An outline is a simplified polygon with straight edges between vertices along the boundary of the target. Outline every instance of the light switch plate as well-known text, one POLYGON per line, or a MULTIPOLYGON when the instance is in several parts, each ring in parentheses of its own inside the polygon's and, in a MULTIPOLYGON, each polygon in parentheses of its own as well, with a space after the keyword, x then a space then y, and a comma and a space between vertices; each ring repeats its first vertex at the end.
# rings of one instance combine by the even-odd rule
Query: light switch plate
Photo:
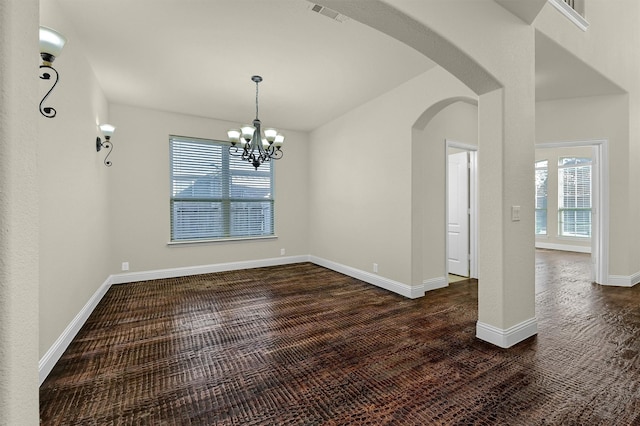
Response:
POLYGON ((520 221, 520 207, 521 206, 515 205, 511 207, 511 217, 512 221, 520 221))

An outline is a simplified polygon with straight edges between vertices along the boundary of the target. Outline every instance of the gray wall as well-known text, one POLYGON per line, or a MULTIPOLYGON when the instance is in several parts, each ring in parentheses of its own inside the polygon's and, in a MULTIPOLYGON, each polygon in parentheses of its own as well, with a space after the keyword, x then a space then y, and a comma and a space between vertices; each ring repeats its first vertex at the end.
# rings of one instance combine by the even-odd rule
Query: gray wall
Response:
MULTIPOLYGON (((412 216, 419 213, 413 211, 413 191, 423 194, 429 190, 442 191, 443 183, 422 180, 415 189, 412 183, 412 162, 413 126, 427 108, 443 99, 459 96, 476 97, 473 93, 443 69, 438 67, 359 107, 312 132, 310 150, 312 158, 322 152, 341 153, 311 165, 310 192, 311 196, 310 209, 311 220, 310 241, 311 253, 324 259, 371 273, 373 262, 379 265, 378 275, 408 285, 421 284, 423 276, 412 277, 412 216)), ((418 143, 426 148, 424 169, 429 170, 429 161, 444 162, 444 152, 437 154, 439 147, 421 137, 418 143)))
POLYGON ((170 215, 169 134, 209 139, 226 140, 226 130, 237 127, 236 123, 120 105, 111 105, 111 118, 118 127, 113 140, 117 145, 112 157, 114 164, 110 171, 109 213, 112 242, 109 269, 112 273, 119 273, 122 262, 129 262, 131 272, 256 260, 280 257, 280 250, 284 248, 287 256, 307 255, 309 251, 308 242, 308 191, 307 134, 281 129, 286 135, 283 159, 274 162, 276 201, 275 221, 276 239, 170 245, 170 215))
MULTIPOLYGON (((54 2, 42 1, 40 7, 40 23, 53 28, 66 35, 69 41, 54 64, 60 74, 60 81, 47 102, 57 109, 56 118, 39 120, 38 185, 40 216, 40 307, 39 311, 40 353, 42 357, 111 273, 108 265, 111 241, 108 183, 110 171, 103 163, 104 151, 96 154, 95 141, 99 133, 98 125, 109 121, 107 102, 83 53, 80 42, 54 2)), ((43 81, 39 90, 44 93, 47 88, 43 81)))

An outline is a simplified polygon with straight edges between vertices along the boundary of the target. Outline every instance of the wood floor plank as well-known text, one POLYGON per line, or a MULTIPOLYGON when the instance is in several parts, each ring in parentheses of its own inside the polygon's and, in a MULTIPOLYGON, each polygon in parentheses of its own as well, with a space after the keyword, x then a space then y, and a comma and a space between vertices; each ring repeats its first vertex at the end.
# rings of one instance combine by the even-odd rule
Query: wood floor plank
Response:
POLYGON ((469 279, 429 293, 422 299, 410 300, 310 263, 117 285, 109 290, 39 390, 42 425, 370 425, 493 424, 525 425, 580 424, 627 425, 640 423, 640 288, 609 288, 589 283, 588 256, 538 251, 536 263, 537 314, 539 334, 505 351, 474 338, 477 318, 477 282, 469 279))

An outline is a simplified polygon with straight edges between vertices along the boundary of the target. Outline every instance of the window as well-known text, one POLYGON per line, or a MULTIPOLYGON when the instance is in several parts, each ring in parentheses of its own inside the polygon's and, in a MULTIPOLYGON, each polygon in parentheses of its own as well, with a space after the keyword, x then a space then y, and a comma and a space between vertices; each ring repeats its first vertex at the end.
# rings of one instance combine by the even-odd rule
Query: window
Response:
POLYGON ((258 171, 249 163, 229 154, 227 143, 217 141, 170 136, 170 147, 171 198, 170 202, 171 220, 171 242, 270 236, 274 235, 273 167, 270 162, 263 163, 258 171))
POLYGON ((584 4, 584 0, 563 0, 568 6, 579 14, 583 17, 585 16, 584 11, 585 6, 584 4))
POLYGON ((559 236, 565 236, 587 238, 591 237, 591 209, 592 205, 591 194, 591 158, 567 157, 560 157, 558 163, 558 206, 559 236))
POLYGON ((589 23, 585 18, 585 0, 547 0, 551 5, 571 22, 583 31, 587 31, 589 27, 589 23))
POLYGON ((535 235, 547 235, 547 199, 548 169, 548 160, 544 160, 535 162, 535 235))

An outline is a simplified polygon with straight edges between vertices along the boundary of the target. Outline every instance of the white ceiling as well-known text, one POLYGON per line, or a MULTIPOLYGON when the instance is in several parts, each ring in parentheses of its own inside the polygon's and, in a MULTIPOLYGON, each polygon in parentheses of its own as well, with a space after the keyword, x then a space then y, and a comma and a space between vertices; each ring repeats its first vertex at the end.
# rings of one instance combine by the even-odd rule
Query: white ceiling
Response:
POLYGON ((298 130, 310 130, 387 91, 435 66, 429 59, 403 44, 353 20, 339 22, 310 10, 314 4, 301 0, 57 0, 73 28, 76 39, 70 39, 68 44, 80 42, 109 101, 238 122, 249 122, 255 117, 255 85, 250 78, 257 73, 265 79, 260 85, 260 118, 266 126, 298 130))
MULTIPOLYGON (((260 117, 265 126, 304 131, 313 129, 420 74, 435 66, 433 62, 404 44, 351 19, 339 22, 311 10, 313 4, 305 0, 56 0, 75 31, 68 42, 81 45, 109 101, 241 123, 250 122, 255 116, 255 85, 250 78, 256 73, 265 79, 260 85, 260 117)), ((538 100, 620 93, 620 89, 544 36, 536 34, 536 96, 538 100)))

